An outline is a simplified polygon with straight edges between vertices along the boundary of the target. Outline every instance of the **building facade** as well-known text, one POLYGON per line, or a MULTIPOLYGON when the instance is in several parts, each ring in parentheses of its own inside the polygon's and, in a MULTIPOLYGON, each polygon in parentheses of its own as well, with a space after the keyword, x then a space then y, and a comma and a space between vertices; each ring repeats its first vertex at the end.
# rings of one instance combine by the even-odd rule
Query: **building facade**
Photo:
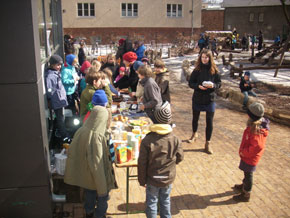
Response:
MULTIPOLYGON (((282 6, 280 1, 274 0, 263 0, 259 1, 241 0, 224 0, 223 7, 225 8, 224 21, 224 30, 233 30, 235 27, 240 35, 247 34, 253 34, 257 35, 260 29, 263 33, 265 39, 274 39, 278 34, 281 36, 287 36, 289 33, 289 29, 283 10, 282 6)), ((286 9, 289 15, 290 13, 290 1, 286 0, 286 9)))
POLYGON ((199 35, 201 26, 201 0, 145 0, 147 1, 137 0, 132 1, 124 0, 101 0, 97 1, 93 0, 62 0, 63 22, 64 34, 69 34, 75 37, 84 37, 88 39, 88 43, 96 41, 103 44, 113 42, 121 38, 125 37, 141 40, 147 43, 153 40, 157 42, 172 42, 180 32, 183 36, 199 35))

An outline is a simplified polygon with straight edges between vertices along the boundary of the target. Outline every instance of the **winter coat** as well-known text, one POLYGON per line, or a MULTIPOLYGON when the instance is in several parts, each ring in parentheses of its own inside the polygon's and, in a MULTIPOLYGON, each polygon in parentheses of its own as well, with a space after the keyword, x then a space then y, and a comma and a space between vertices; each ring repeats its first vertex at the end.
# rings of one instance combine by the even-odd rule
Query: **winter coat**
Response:
POLYGON ((45 75, 46 93, 48 100, 50 100, 51 105, 52 109, 57 109, 65 107, 68 105, 65 88, 64 87, 62 83, 61 78, 60 72, 50 68, 46 70, 45 75))
POLYGON ((110 190, 117 187, 110 158, 110 154, 108 149, 106 133, 108 116, 108 112, 105 107, 95 106, 90 115, 84 124, 75 134, 72 142, 69 147, 64 179, 64 182, 68 184, 78 186, 92 190, 96 190, 99 196, 104 196, 108 194, 110 190))
POLYGON ((243 78, 245 77, 241 77, 241 80, 239 85, 241 92, 248 91, 250 91, 252 88, 250 80, 247 80, 247 81, 243 78), (246 84, 248 84, 248 86, 243 86, 246 84))
POLYGON ((162 105, 162 99, 160 89, 156 82, 155 82, 153 78, 149 77, 144 77, 140 82, 141 84, 144 88, 143 100, 143 104, 145 107, 145 111, 147 110, 151 111, 154 110, 162 105))
POLYGON ((143 44, 137 48, 134 52, 136 53, 137 57, 137 61, 141 61, 144 56, 144 53, 146 49, 146 48, 143 44))
POLYGON ((215 101, 216 95, 215 91, 221 87, 221 83, 220 74, 216 73, 213 76, 210 72, 210 66, 201 64, 201 69, 200 71, 194 70, 191 75, 190 77, 189 84, 190 88, 194 89, 194 91, 192 99, 193 103, 199 105, 207 105, 215 101), (214 83, 214 88, 209 88, 206 90, 201 90, 198 85, 202 85, 203 81, 210 81, 214 83))
POLYGON ((74 77, 77 73, 74 66, 67 64, 67 67, 63 67, 61 72, 61 76, 62 82, 66 91, 67 95, 70 95, 74 93, 76 89, 76 83, 74 77))
POLYGON ((159 87, 161 92, 162 100, 163 102, 167 101, 170 102, 170 98, 169 81, 169 71, 165 68, 163 72, 158 73, 154 74, 156 75, 155 80, 159 87))
POLYGON ((257 165, 261 157, 264 152, 266 140, 266 138, 268 135, 268 129, 265 128, 261 129, 261 133, 260 134, 254 133, 252 133, 250 127, 247 127, 244 132, 243 135, 242 141, 240 146, 239 153, 242 160, 246 163, 250 165, 255 166, 257 165))
MULTIPOLYGON (((126 75, 126 74, 119 80, 115 83, 114 84, 115 87, 121 89, 128 88, 130 87, 132 91, 132 92, 136 92, 136 90, 137 84, 139 79, 137 74, 135 70, 133 68, 133 64, 130 68, 130 72, 129 75, 126 75)), ((114 78, 116 78, 119 74, 119 70, 118 70, 114 78)))
POLYGON ((78 54, 78 58, 80 66, 82 66, 83 62, 84 62, 86 57, 85 52, 83 47, 80 47, 79 50, 78 54))
POLYGON ((176 176, 176 164, 182 161, 184 157, 183 152, 182 145, 180 139, 173 134, 171 126, 167 124, 155 124, 150 127, 150 133, 145 136, 141 143, 139 156, 138 161, 138 180, 141 186, 148 184, 159 187, 164 187, 172 184, 176 176))
MULTIPOLYGON (((82 92, 80 100, 80 113, 81 119, 82 121, 84 117, 88 111, 87 105, 92 101, 92 98, 94 94, 97 89, 91 85, 88 84, 84 90, 82 92)), ((105 92, 108 99, 108 102, 107 107, 110 108, 112 103, 112 94, 110 90, 109 86, 106 86, 102 88, 105 92)))

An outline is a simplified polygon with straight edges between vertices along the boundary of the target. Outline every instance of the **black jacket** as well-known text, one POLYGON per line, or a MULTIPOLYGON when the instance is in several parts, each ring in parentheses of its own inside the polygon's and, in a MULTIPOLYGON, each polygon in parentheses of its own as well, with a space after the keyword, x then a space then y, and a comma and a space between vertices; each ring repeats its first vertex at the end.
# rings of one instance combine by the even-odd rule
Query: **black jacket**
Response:
MULTIPOLYGON (((137 84, 139 79, 137 74, 133 68, 133 64, 130 68, 130 72, 128 77, 128 75, 124 75, 118 82, 114 83, 114 86, 117 88, 121 89, 128 88, 130 87, 132 90, 132 92, 136 92, 136 90, 137 84)), ((117 68, 117 71, 115 75, 114 79, 119 75, 119 71, 117 68)))
POLYGON ((209 70, 210 70, 209 66, 201 64, 201 69, 200 71, 194 70, 191 75, 189 82, 189 84, 190 88, 194 89, 194 93, 192 99, 194 104, 201 105, 205 105, 210 104, 210 103, 215 101, 216 95, 215 91, 219 88, 221 87, 221 83, 220 74, 216 73, 212 75, 209 70), (201 90, 198 85, 202 85, 203 81, 210 81, 214 83, 214 88, 209 88, 206 90, 201 90))
POLYGON ((165 72, 162 72, 158 74, 156 74, 155 80, 158 85, 160 89, 163 102, 168 101, 170 104, 170 98, 169 81, 169 71, 166 70, 165 72))
POLYGON ((239 85, 240 87, 241 92, 248 91, 250 91, 252 88, 250 80, 247 80, 247 81, 243 78, 245 77, 241 77, 241 80, 239 85), (248 84, 248 86, 245 86, 245 84, 248 84))

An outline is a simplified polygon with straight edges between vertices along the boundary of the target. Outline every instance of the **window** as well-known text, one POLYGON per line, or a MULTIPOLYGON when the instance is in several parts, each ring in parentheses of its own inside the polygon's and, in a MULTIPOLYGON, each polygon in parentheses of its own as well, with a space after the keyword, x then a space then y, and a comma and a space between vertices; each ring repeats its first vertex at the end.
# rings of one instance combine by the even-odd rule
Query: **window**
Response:
POLYGON ((251 22, 255 21, 254 20, 254 13, 250 13, 249 20, 251 22))
POLYGON ((137 17, 138 15, 138 4, 132 3, 122 3, 121 8, 122 9, 121 12, 122 17, 137 17))
POLYGON ((259 22, 264 22, 264 13, 259 13, 259 19, 258 17, 259 22))
POLYGON ((167 17, 182 17, 182 5, 180 4, 167 4, 167 17))
POLYGON ((78 3, 77 7, 78 11, 78 16, 81 17, 90 17, 95 16, 95 4, 93 3, 78 3))

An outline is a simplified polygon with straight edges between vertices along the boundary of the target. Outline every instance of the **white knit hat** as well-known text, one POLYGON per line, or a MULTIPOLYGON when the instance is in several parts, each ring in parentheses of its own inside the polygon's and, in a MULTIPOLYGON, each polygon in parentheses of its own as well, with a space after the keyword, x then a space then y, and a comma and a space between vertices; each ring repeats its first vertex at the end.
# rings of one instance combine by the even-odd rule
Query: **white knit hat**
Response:
POLYGON ((171 118, 172 118, 170 105, 169 102, 166 101, 160 108, 155 110, 154 114, 155 120, 156 118, 157 123, 162 124, 167 124, 171 123, 171 118))

